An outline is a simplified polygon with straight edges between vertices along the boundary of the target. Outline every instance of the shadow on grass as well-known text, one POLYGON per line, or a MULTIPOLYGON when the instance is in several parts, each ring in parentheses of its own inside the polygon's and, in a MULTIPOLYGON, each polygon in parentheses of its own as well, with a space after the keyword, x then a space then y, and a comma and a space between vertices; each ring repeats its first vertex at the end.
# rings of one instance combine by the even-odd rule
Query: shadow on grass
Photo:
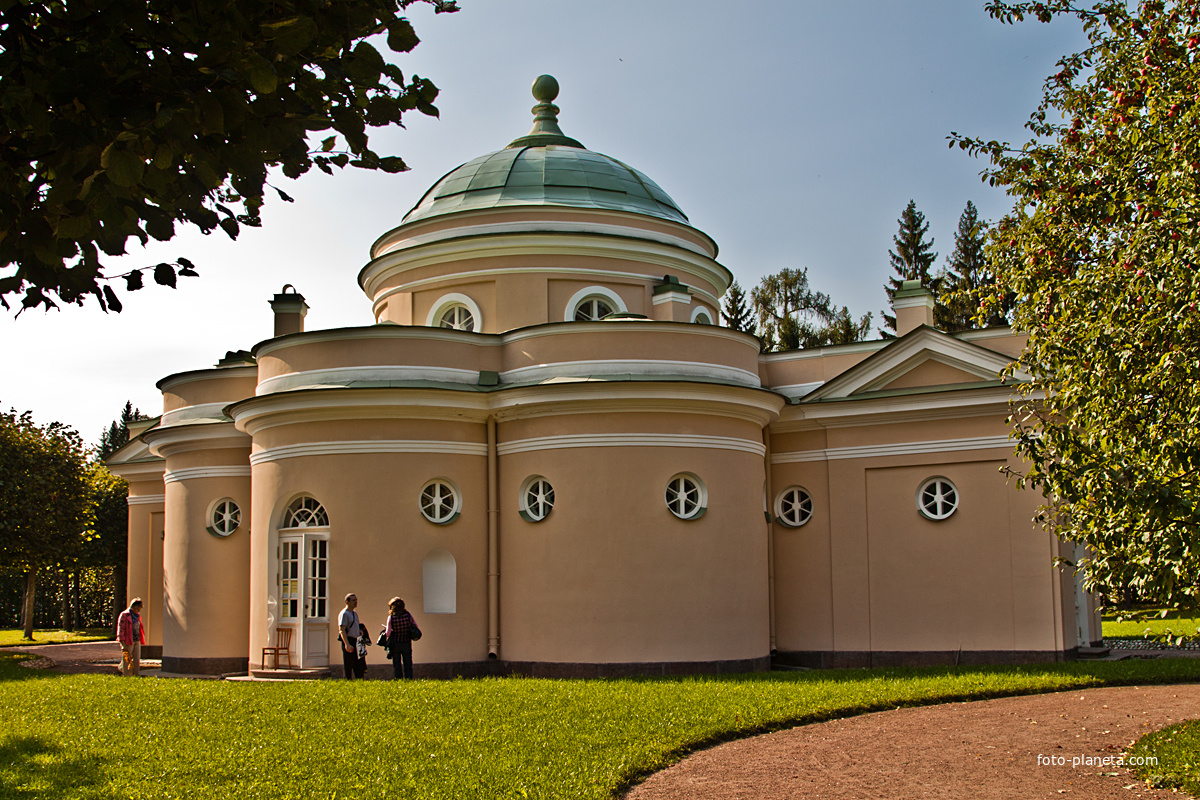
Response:
POLYGON ((11 736, 0 739, 0 798, 34 798, 80 796, 79 790, 97 786, 102 777, 102 762, 96 757, 71 756, 62 746, 36 736, 11 736))
POLYGON ((62 674, 48 669, 39 669, 20 666, 20 661, 34 661, 39 657, 29 654, 12 654, 0 652, 0 682, 6 682, 41 679, 55 679, 63 677, 62 674))

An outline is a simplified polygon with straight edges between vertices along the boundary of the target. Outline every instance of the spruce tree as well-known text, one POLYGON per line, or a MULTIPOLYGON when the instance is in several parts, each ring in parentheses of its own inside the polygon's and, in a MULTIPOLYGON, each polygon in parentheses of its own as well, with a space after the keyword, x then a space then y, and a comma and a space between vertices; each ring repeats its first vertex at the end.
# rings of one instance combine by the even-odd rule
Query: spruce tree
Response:
MULTIPOLYGON (((960 218, 955 235, 955 249, 940 277, 938 303, 935 307, 935 323, 939 329, 947 331, 969 330, 979 327, 976 318, 980 297, 980 290, 994 282, 984 250, 987 237, 987 223, 979 220, 977 208, 969 200, 960 218)), ((988 322, 993 325, 1004 321, 1000 319, 988 322)))
POLYGON ((129 423, 143 419, 140 411, 132 407, 131 401, 127 401, 118 420, 112 422, 108 428, 101 435, 98 447, 98 456, 100 460, 104 460, 129 441, 129 423))
POLYGON ((754 334, 753 320, 746 303, 746 297, 744 291, 735 279, 725 294, 722 310, 722 315, 728 328, 741 332, 754 334))
MULTIPOLYGON (((891 265, 897 277, 890 277, 885 289, 891 306, 897 291, 905 280, 920 280, 923 287, 930 288, 937 297, 938 279, 930 274, 930 269, 939 255, 931 250, 935 241, 931 238, 926 240, 929 228, 923 213, 916 210, 915 200, 910 200, 898 221, 899 231, 893 240, 896 247, 895 251, 889 250, 891 265)), ((885 310, 882 315, 886 328, 879 333, 885 338, 893 338, 896 331, 896 318, 885 310)))

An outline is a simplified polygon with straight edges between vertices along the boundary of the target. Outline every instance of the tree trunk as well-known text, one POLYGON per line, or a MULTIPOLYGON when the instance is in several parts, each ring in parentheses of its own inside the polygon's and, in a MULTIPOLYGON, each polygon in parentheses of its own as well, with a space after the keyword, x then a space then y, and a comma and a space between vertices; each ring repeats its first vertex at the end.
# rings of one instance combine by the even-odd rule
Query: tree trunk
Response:
POLYGON ((79 627, 83 627, 85 615, 84 616, 80 598, 80 574, 77 569, 70 574, 70 607, 72 611, 71 616, 72 627, 67 630, 73 630, 79 627))
POLYGON ((70 592, 70 576, 66 569, 61 569, 59 573, 60 605, 60 624, 62 630, 67 631, 72 630, 71 619, 70 592))
POLYGON ((34 614, 37 580, 37 567, 30 567, 25 574, 25 584, 23 616, 22 622, 24 638, 33 640, 34 614))
POLYGON ((127 573, 125 565, 112 567, 111 581, 113 589, 110 616, 106 622, 115 627, 118 616, 125 607, 127 591, 127 573))

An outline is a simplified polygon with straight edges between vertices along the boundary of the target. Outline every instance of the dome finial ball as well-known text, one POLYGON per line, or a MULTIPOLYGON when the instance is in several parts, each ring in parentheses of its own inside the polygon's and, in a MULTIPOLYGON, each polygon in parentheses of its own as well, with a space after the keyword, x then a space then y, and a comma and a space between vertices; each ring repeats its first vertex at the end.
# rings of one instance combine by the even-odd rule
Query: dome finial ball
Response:
POLYGON ((557 97, 559 90, 559 85, 557 81, 553 76, 547 75, 541 75, 532 83, 532 95, 540 102, 551 102, 557 97))

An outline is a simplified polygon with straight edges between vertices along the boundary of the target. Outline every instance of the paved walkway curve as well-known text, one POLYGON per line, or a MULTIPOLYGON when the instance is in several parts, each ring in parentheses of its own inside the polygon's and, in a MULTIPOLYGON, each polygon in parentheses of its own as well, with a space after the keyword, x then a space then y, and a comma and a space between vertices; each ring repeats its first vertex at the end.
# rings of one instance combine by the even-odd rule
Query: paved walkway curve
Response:
POLYGON ((694 754, 632 788, 625 800, 780 800, 796 798, 827 800, 911 800, 932 798, 1025 800, 1041 798, 1086 798, 1090 800, 1131 800, 1135 798, 1179 798, 1187 796, 1149 788, 1128 770, 1102 761, 1115 756, 1147 732, 1200 716, 1200 684, 1107 688, 894 710, 805 726, 724 744, 694 754))

